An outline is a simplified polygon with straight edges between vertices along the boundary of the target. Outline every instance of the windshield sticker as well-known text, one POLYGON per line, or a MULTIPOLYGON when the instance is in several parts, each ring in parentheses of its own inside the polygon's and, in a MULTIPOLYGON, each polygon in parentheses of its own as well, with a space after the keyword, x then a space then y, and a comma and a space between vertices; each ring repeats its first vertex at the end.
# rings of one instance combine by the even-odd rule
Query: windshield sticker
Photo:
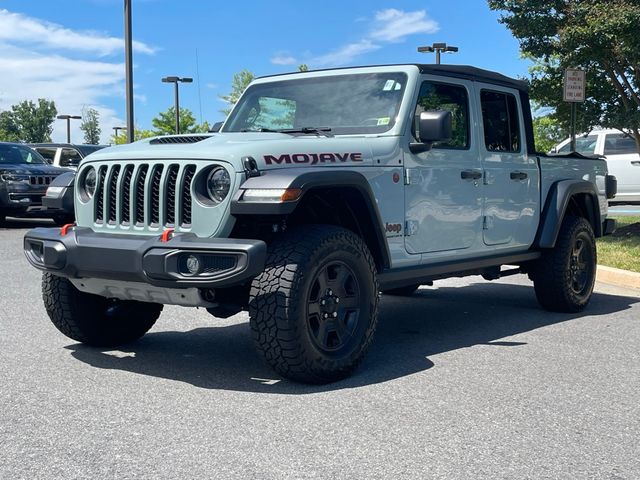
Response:
POLYGON ((383 117, 377 119, 377 126, 381 126, 388 125, 390 122, 390 117, 383 117))
POLYGON ((383 91, 392 91, 396 83, 396 81, 391 79, 389 80, 387 80, 383 88, 383 91))

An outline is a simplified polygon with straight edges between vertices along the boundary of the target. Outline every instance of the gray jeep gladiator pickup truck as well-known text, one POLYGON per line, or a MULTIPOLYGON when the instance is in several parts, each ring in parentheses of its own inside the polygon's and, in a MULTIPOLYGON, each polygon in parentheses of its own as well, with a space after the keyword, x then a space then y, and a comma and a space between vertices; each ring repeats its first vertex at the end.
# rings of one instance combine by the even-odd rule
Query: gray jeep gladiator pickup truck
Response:
POLYGON ((465 66, 423 65, 391 65, 304 72, 260 78, 249 86, 218 133, 159 137, 96 152, 80 164, 75 180, 76 223, 59 229, 34 229, 25 234, 24 249, 30 264, 44 272, 42 284, 45 308, 55 326, 68 337, 90 345, 111 346, 135 340, 150 330, 165 304, 204 307, 214 316, 225 317, 247 309, 256 347, 279 374, 302 382, 323 383, 345 378, 360 364, 376 330, 380 293, 409 295, 420 285, 451 276, 481 275, 488 279, 526 272, 544 309, 573 313, 586 307, 593 292, 596 268, 596 238, 613 232, 616 223, 607 217, 607 198, 615 195, 615 178, 607 175, 606 161, 574 154, 551 157, 536 153, 526 84, 499 74, 465 66))

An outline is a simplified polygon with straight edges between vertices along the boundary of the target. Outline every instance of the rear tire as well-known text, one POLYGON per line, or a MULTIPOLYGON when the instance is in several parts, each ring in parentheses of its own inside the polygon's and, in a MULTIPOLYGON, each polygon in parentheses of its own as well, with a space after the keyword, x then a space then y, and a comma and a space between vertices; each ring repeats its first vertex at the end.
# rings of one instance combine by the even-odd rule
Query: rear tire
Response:
POLYGON ((367 247, 357 235, 346 229, 324 225, 310 225, 289 230, 270 245, 264 271, 252 281, 249 306, 250 322, 256 347, 264 356, 267 362, 281 375, 300 382, 321 384, 336 381, 349 376, 362 360, 372 340, 378 320, 378 287, 375 264, 367 247))
POLYGON ((556 312, 574 313, 583 310, 589 302, 594 288, 597 262, 597 257, 595 239, 592 227, 588 221, 581 217, 568 216, 564 219, 554 248, 544 252, 542 258, 538 260, 533 272, 534 287, 538 301, 545 309, 556 312))
POLYGON ((88 345, 101 347, 122 345, 136 340, 141 337, 153 326, 163 309, 163 305, 158 304, 124 300, 115 300, 79 291, 67 278, 57 276, 44 272, 42 282, 42 290, 45 308, 53 324, 61 333, 74 340, 88 345))

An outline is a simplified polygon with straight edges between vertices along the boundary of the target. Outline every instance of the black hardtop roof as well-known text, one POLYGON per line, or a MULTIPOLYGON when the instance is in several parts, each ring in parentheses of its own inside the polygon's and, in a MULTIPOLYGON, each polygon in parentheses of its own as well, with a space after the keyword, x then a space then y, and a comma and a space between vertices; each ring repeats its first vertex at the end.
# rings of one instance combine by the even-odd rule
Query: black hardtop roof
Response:
POLYGON ((374 65, 343 67, 312 70, 305 72, 290 72, 272 75, 266 75, 258 78, 278 77, 276 76, 287 75, 298 73, 310 73, 322 71, 339 70, 345 70, 358 68, 377 67, 388 67, 412 65, 418 67, 421 73, 437 75, 478 81, 513 88, 522 91, 528 91, 528 82, 512 78, 493 71, 482 69, 476 67, 465 65, 423 64, 389 64, 387 65, 374 65))

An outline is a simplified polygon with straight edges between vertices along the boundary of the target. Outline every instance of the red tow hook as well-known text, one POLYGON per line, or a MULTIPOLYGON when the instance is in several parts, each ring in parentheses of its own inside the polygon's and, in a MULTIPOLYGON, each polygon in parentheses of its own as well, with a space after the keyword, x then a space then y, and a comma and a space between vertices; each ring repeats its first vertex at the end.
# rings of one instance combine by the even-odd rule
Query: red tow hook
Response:
POLYGON ((69 230, 75 226, 75 223, 64 224, 60 229, 60 234, 61 236, 65 236, 68 232, 69 230))
POLYGON ((163 231, 160 241, 164 243, 168 242, 173 236, 174 231, 175 230, 171 228, 163 231))

